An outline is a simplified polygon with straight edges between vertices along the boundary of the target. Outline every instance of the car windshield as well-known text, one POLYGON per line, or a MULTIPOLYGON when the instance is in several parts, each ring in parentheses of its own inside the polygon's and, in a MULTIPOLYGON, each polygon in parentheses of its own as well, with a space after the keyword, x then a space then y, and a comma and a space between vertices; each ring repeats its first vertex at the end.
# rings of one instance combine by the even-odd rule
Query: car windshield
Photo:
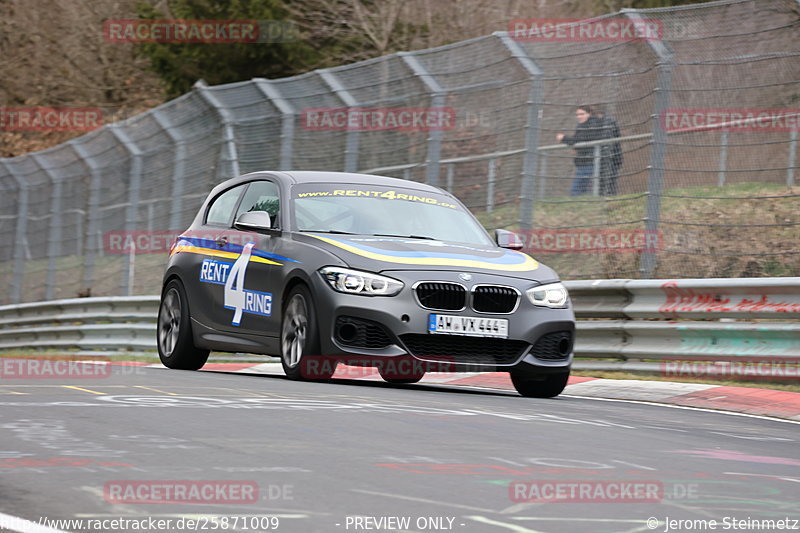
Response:
POLYGON ((430 239, 479 245, 493 245, 492 241, 481 226, 465 208, 450 197, 437 193, 396 187, 356 184, 327 184, 313 183, 294 186, 292 196, 294 227, 299 231, 340 233, 363 235, 395 236, 406 238, 430 239))

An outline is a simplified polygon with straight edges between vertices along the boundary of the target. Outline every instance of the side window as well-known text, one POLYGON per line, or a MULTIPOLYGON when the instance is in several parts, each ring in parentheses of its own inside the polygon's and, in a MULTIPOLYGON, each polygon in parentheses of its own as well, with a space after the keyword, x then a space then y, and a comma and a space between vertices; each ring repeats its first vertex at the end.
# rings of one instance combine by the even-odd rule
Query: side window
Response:
POLYGON ((232 214, 240 195, 244 189, 244 185, 240 185, 229 190, 219 195, 212 203, 207 212, 206 220, 206 224, 222 225, 229 226, 232 220, 232 214))
POLYGON ((249 186, 243 198, 239 208, 236 214, 236 218, 243 213, 253 211, 264 211, 270 214, 274 225, 280 208, 279 191, 278 187, 275 183, 267 181, 253 181, 249 186))

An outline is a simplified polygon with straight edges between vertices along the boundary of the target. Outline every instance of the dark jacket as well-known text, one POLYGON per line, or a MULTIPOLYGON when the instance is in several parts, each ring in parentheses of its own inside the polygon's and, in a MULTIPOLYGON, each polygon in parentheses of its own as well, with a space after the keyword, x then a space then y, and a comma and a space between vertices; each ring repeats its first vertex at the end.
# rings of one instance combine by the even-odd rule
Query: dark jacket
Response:
MULTIPOLYGON (((617 168, 621 166, 623 162, 623 155, 620 142, 616 142, 608 145, 604 145, 602 153, 604 157, 607 157, 609 162, 612 166, 617 168)), ((599 120, 603 128, 603 138, 616 138, 620 137, 620 132, 619 125, 613 117, 606 115, 599 119, 599 120)))
MULTIPOLYGON (((602 121, 596 117, 590 116, 586 121, 577 125, 575 132, 572 136, 565 136, 561 142, 568 145, 573 145, 577 143, 598 140, 604 138, 605 129, 602 121)), ((576 149, 575 166, 592 166, 594 157, 594 147, 582 147, 576 149)))

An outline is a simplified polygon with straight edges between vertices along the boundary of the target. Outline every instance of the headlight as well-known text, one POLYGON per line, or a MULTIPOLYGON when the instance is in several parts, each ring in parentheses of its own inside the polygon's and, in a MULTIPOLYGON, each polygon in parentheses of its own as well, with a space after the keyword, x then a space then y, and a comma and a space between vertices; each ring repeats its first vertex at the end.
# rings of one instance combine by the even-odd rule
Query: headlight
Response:
POLYGON ((343 293, 379 296, 395 296, 404 286, 403 282, 388 277, 372 273, 337 267, 324 267, 318 271, 332 288, 343 293))
POLYGON ((537 306, 541 306, 553 308, 565 308, 568 300, 568 293, 566 287, 561 283, 552 283, 531 288, 526 291, 527 296, 532 303, 537 306))

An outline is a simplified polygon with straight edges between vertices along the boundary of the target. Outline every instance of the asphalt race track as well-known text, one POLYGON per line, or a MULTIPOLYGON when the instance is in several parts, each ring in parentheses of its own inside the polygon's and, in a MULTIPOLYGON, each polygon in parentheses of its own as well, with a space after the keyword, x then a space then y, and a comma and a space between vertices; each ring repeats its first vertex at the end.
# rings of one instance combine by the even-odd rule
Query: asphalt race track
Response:
MULTIPOLYGON (((793 422, 699 410, 564 396, 550 400, 525 399, 511 392, 428 385, 394 386, 382 383, 344 380, 325 383, 292 382, 280 376, 178 371, 156 368, 118 367, 101 379, 3 379, 0 386, 0 513, 40 523, 40 518, 106 521, 108 531, 279 531, 303 533, 352 531, 575 532, 706 531, 713 519, 717 530, 752 531, 755 521, 774 520, 772 531, 800 529, 800 426, 793 422), (163 527, 148 528, 133 520, 162 520, 163 527)), ((49 524, 47 531, 100 531, 77 524, 49 524)), ((35 531, 28 523, 11 530, 35 531)))

